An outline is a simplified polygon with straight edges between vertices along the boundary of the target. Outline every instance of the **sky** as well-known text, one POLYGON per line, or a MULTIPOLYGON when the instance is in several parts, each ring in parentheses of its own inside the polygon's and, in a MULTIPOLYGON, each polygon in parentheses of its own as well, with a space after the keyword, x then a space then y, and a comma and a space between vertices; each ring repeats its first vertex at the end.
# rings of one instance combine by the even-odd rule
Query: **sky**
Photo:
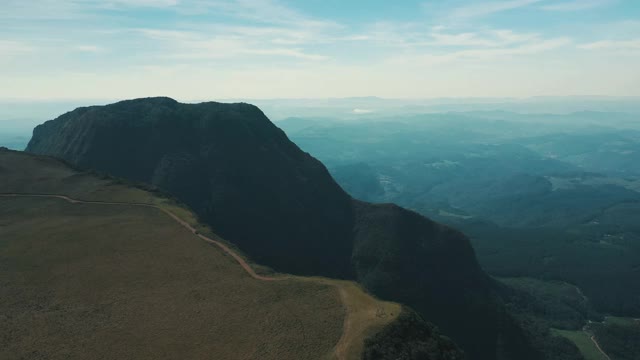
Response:
POLYGON ((0 15, 0 99, 45 100, 74 99, 119 99, 150 96, 168 96, 181 100, 356 97, 375 96, 390 98, 565 96, 574 95, 640 96, 640 0, 404 0, 400 1, 374 0, 2 0, 0 15))

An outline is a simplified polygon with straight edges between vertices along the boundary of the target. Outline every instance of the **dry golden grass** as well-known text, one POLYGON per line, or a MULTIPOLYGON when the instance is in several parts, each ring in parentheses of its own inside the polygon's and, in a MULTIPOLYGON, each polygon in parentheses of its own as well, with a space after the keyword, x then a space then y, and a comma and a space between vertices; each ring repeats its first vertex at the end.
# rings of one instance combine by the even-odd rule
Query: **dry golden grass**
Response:
POLYGON ((394 303, 381 301, 374 298, 363 290, 360 286, 352 282, 344 281, 339 282, 331 280, 326 283, 334 284, 338 287, 341 297, 343 303, 346 308, 346 313, 343 333, 335 349, 335 357, 340 360, 346 359, 350 360, 360 359, 364 346, 365 339, 379 331, 397 318, 401 311, 401 305, 394 303))

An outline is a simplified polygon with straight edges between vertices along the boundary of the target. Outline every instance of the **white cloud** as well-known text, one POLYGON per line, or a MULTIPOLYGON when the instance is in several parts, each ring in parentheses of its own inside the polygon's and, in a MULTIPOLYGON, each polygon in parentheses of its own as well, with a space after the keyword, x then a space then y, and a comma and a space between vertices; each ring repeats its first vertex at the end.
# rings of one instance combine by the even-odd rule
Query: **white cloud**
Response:
POLYGON ((572 1, 568 1, 552 4, 541 6, 541 9, 549 11, 575 11, 591 9, 608 5, 613 3, 615 0, 574 0, 572 1))
POLYGON ((93 45, 77 45, 73 47, 76 51, 88 53, 100 53, 105 51, 105 49, 99 46, 93 45))
POLYGON ((539 54, 561 48, 571 43, 571 39, 562 37, 535 41, 506 47, 467 49, 455 51, 439 53, 426 53, 415 55, 401 55, 395 56, 389 59, 390 63, 400 67, 409 64, 419 64, 423 66, 441 65, 443 64, 462 63, 490 64, 494 61, 510 61, 511 58, 518 56, 539 54))
POLYGON ((108 0, 110 1, 99 2, 99 6, 107 8, 130 7, 152 7, 161 8, 170 7, 174 7, 180 4, 181 0, 108 0))
POLYGON ((425 45, 436 46, 459 46, 482 47, 498 47, 535 40, 539 38, 539 34, 529 33, 517 33, 511 30, 502 30, 489 30, 478 32, 450 33, 434 32, 429 35, 433 40, 432 42, 426 42, 425 45))
POLYGON ((253 32, 249 31, 245 28, 243 36, 232 32, 213 35, 187 31, 172 31, 153 29, 139 29, 138 31, 150 38, 159 41, 160 45, 167 48, 166 57, 184 59, 225 59, 257 56, 272 57, 281 57, 315 61, 329 59, 325 55, 309 53, 299 48, 282 47, 269 40, 270 32, 263 33, 259 31, 253 32))
POLYGON ((306 53, 299 49, 275 48, 270 49, 243 49, 242 53, 246 54, 250 54, 270 56, 280 56, 291 57, 308 60, 326 60, 330 58, 327 56, 314 54, 310 54, 306 53))
POLYGON ((428 26, 416 23, 401 23, 383 22, 374 24, 359 35, 358 40, 380 48, 388 47, 397 48, 402 51, 416 52, 433 51, 436 47, 449 52, 451 47, 460 48, 498 48, 544 40, 541 34, 529 32, 518 32, 508 29, 495 29, 480 27, 473 31, 456 31, 456 27, 428 26))
POLYGON ((21 54, 28 53, 35 51, 34 47, 23 42, 10 40, 0 40, 0 57, 8 57, 21 54))
POLYGON ((355 108, 357 109, 353 109, 352 113, 355 114, 359 115, 370 114, 374 112, 374 110, 369 109, 365 109, 355 108))
POLYGON ((533 40, 539 37, 539 35, 535 33, 521 33, 506 29, 499 29, 497 30, 493 30, 492 32, 496 37, 500 39, 506 43, 515 43, 533 40))
POLYGON ((482 58, 491 58, 505 56, 535 54, 554 50, 565 46, 571 43, 571 39, 565 37, 561 37, 526 43, 522 45, 514 47, 508 47, 497 49, 466 50, 454 53, 457 57, 482 58))
POLYGON ((433 45, 456 46, 496 46, 496 43, 494 41, 484 38, 480 37, 477 33, 464 33, 452 34, 434 33, 430 35, 434 40, 433 45))
POLYGON ((486 16, 496 13, 521 8, 540 2, 542 0, 509 0, 507 1, 485 1, 469 5, 456 8, 451 12, 451 16, 455 18, 470 18, 486 16))
POLYGON ((2 11, 0 11, 0 19, 21 20, 42 20, 46 19, 65 20, 74 19, 82 13, 84 5, 76 1, 42 0, 33 0, 29 1, 19 0, 3 0, 2 7, 2 11))
MULTIPOLYGON (((175 0, 176 4, 173 8, 180 14, 186 15, 212 13, 238 19, 248 20, 258 24, 270 24, 285 25, 312 30, 326 29, 331 28, 340 28, 340 25, 334 21, 321 19, 300 12, 291 7, 284 5, 281 1, 275 0, 175 0)), ((169 2, 173 0, 148 0, 160 2, 164 1, 169 2)), ((122 2, 128 2, 128 0, 122 0, 122 2)), ((135 0, 141 2, 146 0, 135 0)))
POLYGON ((640 50, 640 39, 635 39, 633 40, 606 40, 593 42, 580 45, 577 47, 586 50, 640 50))

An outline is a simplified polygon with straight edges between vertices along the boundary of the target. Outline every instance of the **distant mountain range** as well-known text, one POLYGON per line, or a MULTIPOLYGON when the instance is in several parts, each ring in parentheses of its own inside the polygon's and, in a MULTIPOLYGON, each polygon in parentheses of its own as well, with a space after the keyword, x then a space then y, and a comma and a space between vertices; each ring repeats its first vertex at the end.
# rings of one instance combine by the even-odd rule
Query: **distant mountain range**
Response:
POLYGON ((277 123, 297 145, 315 155, 326 165, 337 182, 351 195, 370 202, 393 202, 463 231, 471 240, 481 265, 490 275, 562 280, 578 286, 601 312, 623 316, 640 317, 640 232, 637 219, 640 215, 640 136, 638 116, 613 112, 579 112, 568 114, 520 114, 502 111, 483 111, 416 115, 346 121, 338 119, 291 118, 277 123))

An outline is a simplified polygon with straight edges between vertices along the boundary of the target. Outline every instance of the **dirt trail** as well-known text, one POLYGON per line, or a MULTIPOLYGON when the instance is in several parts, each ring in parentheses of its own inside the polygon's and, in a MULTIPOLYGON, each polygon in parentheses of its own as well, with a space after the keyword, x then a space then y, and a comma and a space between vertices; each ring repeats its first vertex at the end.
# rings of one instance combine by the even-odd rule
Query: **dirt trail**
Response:
POLYGON ((603 350, 600 346, 595 337, 595 335, 592 335, 590 338, 593 343, 594 343, 597 348, 602 354, 605 357, 609 360, 611 360, 611 359, 603 350))
MULTIPOLYGON (((344 319, 343 328, 343 332, 341 337, 335 349, 335 354, 338 360, 347 359, 348 338, 347 334, 350 332, 351 326, 351 317, 346 314, 344 319)), ((347 299, 347 295, 346 291, 343 287, 339 287, 339 292, 341 300, 345 306, 348 304, 347 299)))

